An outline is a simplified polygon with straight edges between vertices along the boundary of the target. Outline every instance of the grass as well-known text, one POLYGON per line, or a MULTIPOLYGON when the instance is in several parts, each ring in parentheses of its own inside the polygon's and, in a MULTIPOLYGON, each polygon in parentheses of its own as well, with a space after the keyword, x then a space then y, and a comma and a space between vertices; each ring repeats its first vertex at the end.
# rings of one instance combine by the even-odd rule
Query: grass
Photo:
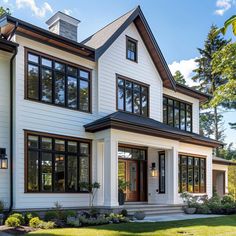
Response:
POLYGON ((39 236, 91 236, 125 236, 138 235, 147 236, 145 235, 154 236, 181 236, 179 235, 188 236, 204 236, 231 235, 236 235, 236 215, 227 216, 214 218, 197 219, 167 222, 147 223, 138 223, 116 224, 111 224, 107 225, 90 227, 80 228, 67 228, 48 230, 43 230, 32 232, 26 235, 39 236))

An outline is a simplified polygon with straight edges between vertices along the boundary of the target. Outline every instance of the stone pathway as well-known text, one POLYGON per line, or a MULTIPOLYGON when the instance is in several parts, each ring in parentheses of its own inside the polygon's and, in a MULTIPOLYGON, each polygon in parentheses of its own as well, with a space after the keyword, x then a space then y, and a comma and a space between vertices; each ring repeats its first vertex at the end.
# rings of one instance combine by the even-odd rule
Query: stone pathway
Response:
POLYGON ((190 215, 182 213, 177 213, 179 214, 169 214, 154 216, 148 216, 143 220, 135 220, 131 222, 160 222, 169 221, 186 220, 191 219, 206 218, 210 218, 224 216, 222 215, 212 215, 196 214, 190 215))

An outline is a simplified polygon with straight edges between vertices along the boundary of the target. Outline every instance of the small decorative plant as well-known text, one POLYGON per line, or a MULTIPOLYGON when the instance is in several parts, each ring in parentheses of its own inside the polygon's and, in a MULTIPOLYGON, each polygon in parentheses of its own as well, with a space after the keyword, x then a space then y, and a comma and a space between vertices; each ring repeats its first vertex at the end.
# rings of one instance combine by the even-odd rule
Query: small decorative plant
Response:
POLYGON ((90 207, 94 207, 93 206, 94 199, 98 189, 100 188, 100 183, 96 182, 91 183, 85 182, 81 182, 80 184, 80 188, 88 190, 91 194, 90 195, 90 199, 89 203, 90 207))
POLYGON ((145 218, 146 214, 142 211, 137 211, 134 213, 134 217, 138 220, 143 220, 145 218))
POLYGON ((119 205, 124 205, 125 200, 126 196, 125 192, 126 188, 130 185, 129 182, 128 182, 123 179, 119 178, 118 181, 118 197, 119 205))
POLYGON ((182 194, 180 195, 183 200, 183 203, 187 205, 186 206, 184 209, 186 214, 194 214, 196 212, 197 206, 198 204, 196 200, 193 196, 193 195, 187 192, 182 192, 184 193, 180 193, 182 194))

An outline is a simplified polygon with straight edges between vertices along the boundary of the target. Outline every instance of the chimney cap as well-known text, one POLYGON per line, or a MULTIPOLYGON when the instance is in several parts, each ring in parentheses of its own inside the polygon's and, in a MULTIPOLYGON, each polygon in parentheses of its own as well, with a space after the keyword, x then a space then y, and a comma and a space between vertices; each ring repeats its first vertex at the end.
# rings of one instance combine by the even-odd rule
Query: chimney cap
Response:
POLYGON ((71 24, 75 26, 79 26, 78 25, 80 22, 81 21, 64 13, 60 11, 58 11, 58 12, 54 14, 51 18, 46 21, 46 24, 50 26, 51 25, 60 20, 62 20, 71 24))

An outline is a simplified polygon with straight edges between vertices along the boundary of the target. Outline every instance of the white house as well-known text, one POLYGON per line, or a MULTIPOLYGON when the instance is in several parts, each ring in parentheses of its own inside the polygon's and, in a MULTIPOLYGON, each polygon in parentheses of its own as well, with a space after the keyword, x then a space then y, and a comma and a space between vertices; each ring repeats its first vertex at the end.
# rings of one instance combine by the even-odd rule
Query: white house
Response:
POLYGON ((89 192, 80 185, 84 182, 98 182, 102 185, 98 191, 95 202, 96 206, 113 208, 118 206, 118 178, 129 182, 126 192, 126 202, 141 202, 145 204, 181 204, 179 194, 183 191, 188 191, 197 195, 212 195, 212 173, 213 169, 212 158, 212 149, 223 144, 217 141, 199 135, 199 104, 209 99, 207 95, 175 82, 140 7, 138 7, 125 14, 80 43, 77 42, 77 32, 78 20, 59 12, 47 21, 49 31, 8 15, 1 16, 0 21, 0 146, 2 152, 6 151, 9 167, 0 170, 0 200, 3 200, 8 208, 20 210, 29 209, 50 209, 57 200, 65 207, 75 208, 89 206, 89 192))

